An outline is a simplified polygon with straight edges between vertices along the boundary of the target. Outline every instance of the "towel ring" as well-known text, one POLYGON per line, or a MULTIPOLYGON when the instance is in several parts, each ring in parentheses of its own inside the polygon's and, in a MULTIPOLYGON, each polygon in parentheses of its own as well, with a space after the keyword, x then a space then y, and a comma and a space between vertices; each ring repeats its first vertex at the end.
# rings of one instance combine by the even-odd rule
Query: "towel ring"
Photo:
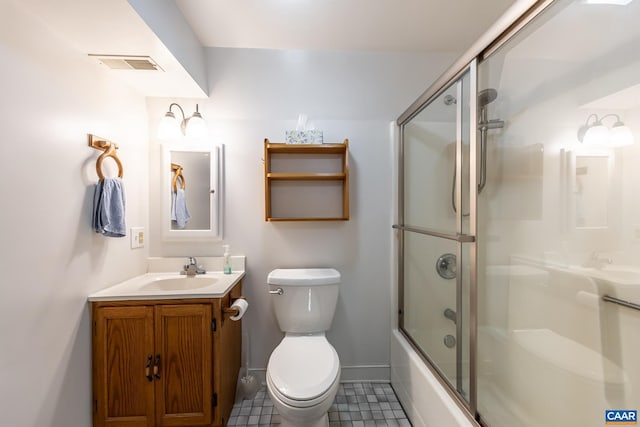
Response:
POLYGON ((181 187, 184 191, 186 185, 185 182, 183 175, 181 173, 179 174, 175 174, 175 175, 173 179, 173 191, 176 192, 177 192, 177 181, 180 177, 181 187))
POLYGON ((186 186, 185 180, 182 171, 184 169, 180 165, 173 163, 172 162, 171 167, 172 172, 174 172, 174 176, 172 182, 173 191, 177 193, 177 181, 179 177, 181 180, 181 188, 184 190, 186 186))
POLYGON ((120 160, 117 156, 116 150, 118 149, 118 146, 114 143, 107 141, 103 139, 99 139, 95 135, 89 134, 89 146, 96 149, 102 150, 103 152, 98 158, 96 162, 96 171, 99 178, 101 181, 105 178, 102 172, 102 163, 106 157, 111 157, 115 161, 118 167, 118 177, 121 178, 123 177, 123 166, 120 160))
POLYGON ((102 180, 105 178, 102 172, 102 163, 105 158, 109 157, 113 158, 116 163, 118 167, 118 177, 121 178, 123 177, 123 166, 120 160, 116 155, 117 145, 111 143, 108 148, 104 152, 104 153, 99 156, 96 163, 96 170, 98 177, 102 180))

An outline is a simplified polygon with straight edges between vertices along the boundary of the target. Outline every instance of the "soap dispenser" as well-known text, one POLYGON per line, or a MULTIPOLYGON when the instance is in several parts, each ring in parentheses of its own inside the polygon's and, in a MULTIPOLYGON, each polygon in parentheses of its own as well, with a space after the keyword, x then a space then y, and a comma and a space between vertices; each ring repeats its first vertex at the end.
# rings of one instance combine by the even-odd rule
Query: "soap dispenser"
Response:
POLYGON ((229 250, 230 246, 228 245, 223 245, 224 252, 223 257, 223 273, 226 274, 231 274, 232 270, 230 256, 229 250))

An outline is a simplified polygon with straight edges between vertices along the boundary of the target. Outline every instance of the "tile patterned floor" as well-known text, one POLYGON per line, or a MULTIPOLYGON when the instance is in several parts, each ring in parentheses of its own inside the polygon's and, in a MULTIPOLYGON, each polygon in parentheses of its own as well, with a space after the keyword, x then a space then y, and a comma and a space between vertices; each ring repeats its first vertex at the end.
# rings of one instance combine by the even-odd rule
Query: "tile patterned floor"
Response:
MULTIPOLYGON (((345 383, 340 385, 334 402, 329 411, 329 421, 330 427, 410 427, 411 425, 396 396, 390 384, 386 383, 345 383)), ((271 427, 280 426, 281 420, 269 397, 265 387, 263 387, 253 400, 246 400, 234 406, 227 426, 246 426, 271 427)))

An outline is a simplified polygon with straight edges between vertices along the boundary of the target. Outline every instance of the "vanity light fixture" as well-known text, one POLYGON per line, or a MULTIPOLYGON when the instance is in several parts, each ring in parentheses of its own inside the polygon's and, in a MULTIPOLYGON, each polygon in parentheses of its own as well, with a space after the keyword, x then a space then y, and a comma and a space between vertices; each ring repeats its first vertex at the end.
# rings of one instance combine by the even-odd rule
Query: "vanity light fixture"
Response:
POLYGON ((182 108, 178 103, 171 103, 169 109, 165 114, 159 124, 158 131, 158 137, 162 140, 169 140, 178 138, 182 135, 188 137, 201 138, 207 135, 207 126, 198 109, 198 104, 196 104, 196 110, 190 117, 186 117, 182 108), (182 117, 181 122, 172 111, 173 106, 178 108, 182 117))
POLYGON ((634 144, 633 136, 629 128, 622 122, 617 114, 607 114, 599 118, 597 114, 590 114, 584 124, 579 128, 577 136, 579 141, 586 146, 599 146, 618 147, 630 145, 634 144), (603 124, 603 119, 614 116, 616 121, 610 129, 603 124), (589 121, 594 118, 592 123, 589 121))

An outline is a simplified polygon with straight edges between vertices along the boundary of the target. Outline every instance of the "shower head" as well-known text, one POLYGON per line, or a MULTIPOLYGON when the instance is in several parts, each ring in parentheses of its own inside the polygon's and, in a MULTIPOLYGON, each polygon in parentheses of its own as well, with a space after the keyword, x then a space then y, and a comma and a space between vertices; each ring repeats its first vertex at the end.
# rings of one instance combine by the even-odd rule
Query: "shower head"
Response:
POLYGON ((478 97, 478 104, 481 108, 492 102, 497 98, 497 90, 492 88, 488 88, 483 90, 479 92, 478 97))

